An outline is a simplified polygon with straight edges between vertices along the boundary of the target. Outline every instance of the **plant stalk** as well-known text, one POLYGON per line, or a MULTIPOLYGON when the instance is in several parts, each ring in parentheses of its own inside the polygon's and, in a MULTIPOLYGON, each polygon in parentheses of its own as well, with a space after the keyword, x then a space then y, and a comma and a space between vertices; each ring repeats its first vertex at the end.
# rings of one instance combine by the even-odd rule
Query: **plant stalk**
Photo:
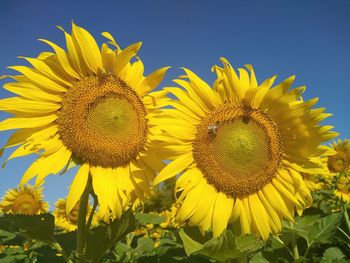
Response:
POLYGON ((98 200, 96 195, 93 191, 91 194, 93 198, 93 206, 90 212, 88 220, 86 225, 86 229, 87 233, 88 233, 91 226, 91 225, 93 218, 94 214, 98 204, 98 200))
POLYGON ((294 260, 300 259, 299 258, 299 254, 298 247, 296 241, 297 240, 294 240, 293 247, 293 252, 294 260))
POLYGON ((91 188, 91 179, 90 174, 84 191, 80 199, 79 211, 78 218, 77 241, 77 262, 80 263, 85 263, 86 245, 87 238, 86 219, 89 196, 91 188))
POLYGON ((350 223, 349 216, 347 210, 346 204, 343 204, 343 214, 347 227, 349 235, 350 233, 350 223))

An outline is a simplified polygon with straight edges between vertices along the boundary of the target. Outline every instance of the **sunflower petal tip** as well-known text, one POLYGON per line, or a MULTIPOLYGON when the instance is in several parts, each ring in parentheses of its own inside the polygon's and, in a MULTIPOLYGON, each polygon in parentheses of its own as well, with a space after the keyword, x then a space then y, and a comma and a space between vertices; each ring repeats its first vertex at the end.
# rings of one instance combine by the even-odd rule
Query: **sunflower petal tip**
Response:
POLYGON ((0 75, 0 80, 11 77, 8 75, 2 75, 1 77, 0 75))
POLYGON ((159 177, 156 177, 153 182, 153 186, 155 186, 161 183, 161 179, 160 181, 159 177))

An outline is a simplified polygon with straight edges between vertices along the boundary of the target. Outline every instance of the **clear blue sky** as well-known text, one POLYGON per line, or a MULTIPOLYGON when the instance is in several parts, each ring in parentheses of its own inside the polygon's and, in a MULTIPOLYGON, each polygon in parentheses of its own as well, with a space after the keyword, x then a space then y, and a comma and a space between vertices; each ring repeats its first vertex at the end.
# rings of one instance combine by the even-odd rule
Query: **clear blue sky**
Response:
MULTIPOLYGON (((297 75, 296 85, 307 85, 306 99, 319 96, 319 106, 326 107, 329 112, 335 114, 324 123, 334 125, 343 138, 350 138, 349 106, 350 90, 350 1, 344 0, 330 1, 284 1, 278 0, 245 1, 163 0, 151 1, 46 1, 0 0, 0 75, 13 73, 5 67, 24 63, 17 56, 35 56, 39 53, 50 48, 36 39, 47 38, 63 46, 64 36, 55 26, 60 25, 69 30, 71 20, 90 31, 101 44, 100 32, 107 31, 113 34, 122 47, 141 40, 143 44, 140 55, 145 65, 146 74, 165 65, 173 66, 162 85, 171 85, 171 79, 180 74, 179 66, 188 67, 210 83, 214 80, 214 74, 210 72, 211 65, 219 63, 219 56, 225 56, 236 67, 249 63, 253 65, 260 81, 277 73, 280 81, 291 75, 297 75)), ((11 161, 4 169, 0 169, 0 196, 8 188, 16 186, 24 172, 34 158, 30 157, 11 161)), ((64 197, 67 193, 67 188, 73 177, 73 173, 60 176, 48 176, 44 193, 52 205, 57 198, 64 197)), ((11 132, 1 132, 0 137, 0 145, 4 144, 11 132)), ((1 164, 11 152, 8 150, 0 160, 1 164)), ((1 89, 0 97, 8 97, 8 93, 1 89)), ((6 115, 0 112, 0 120, 4 119, 6 115)), ((6 81, 0 81, 1 86, 6 81)))

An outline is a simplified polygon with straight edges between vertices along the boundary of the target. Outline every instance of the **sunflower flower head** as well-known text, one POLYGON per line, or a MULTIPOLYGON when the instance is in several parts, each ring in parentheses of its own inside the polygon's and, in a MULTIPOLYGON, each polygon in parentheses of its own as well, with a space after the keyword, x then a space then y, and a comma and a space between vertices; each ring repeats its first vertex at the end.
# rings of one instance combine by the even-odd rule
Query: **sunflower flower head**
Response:
POLYGON ((335 191, 335 195, 341 200, 346 203, 350 203, 350 176, 343 175, 338 178, 337 185, 335 191))
POLYGON ((49 206, 47 202, 43 201, 43 197, 42 192, 43 188, 35 188, 29 185, 25 185, 15 188, 9 189, 5 194, 0 204, 0 211, 3 213, 19 214, 30 215, 35 215, 47 212, 49 206))
POLYGON ((155 175, 155 170, 163 168, 163 164, 160 156, 155 154, 154 142, 158 135, 158 131, 154 127, 157 119, 158 103, 164 96, 164 91, 151 92, 163 79, 168 67, 161 68, 144 77, 144 65, 136 55, 142 45, 140 41, 121 50, 112 35, 106 32, 101 34, 109 41, 100 47, 89 32, 73 23, 71 35, 59 27, 63 31, 66 42, 66 50, 48 40, 40 39, 52 48, 52 52, 44 52, 34 58, 22 57, 32 65, 8 67, 20 73, 11 77, 14 81, 5 84, 3 88, 17 95, 0 100, 0 110, 13 114, 14 116, 0 122, 0 131, 16 129, 4 148, 17 147, 7 160, 35 153, 39 155, 37 159, 26 171, 20 184, 24 184, 36 176, 35 185, 40 185, 47 175, 62 172, 76 165, 80 166, 72 183, 67 200, 67 215, 71 212, 82 194, 89 179, 98 198, 100 213, 105 214, 104 218, 119 218, 124 210, 138 200, 144 200, 149 194, 149 186, 155 175))
POLYGON ((328 157, 328 167, 331 172, 336 173, 345 173, 349 174, 350 170, 350 141, 346 140, 342 141, 339 138, 337 142, 333 142, 331 146, 335 151, 336 153, 328 157))
POLYGON ((304 181, 306 185, 310 190, 311 191, 328 190, 332 189, 336 178, 336 174, 331 172, 330 171, 328 167, 328 161, 329 155, 333 155, 334 151, 330 148, 328 146, 328 153, 327 151, 328 156, 326 155, 321 157, 321 164, 322 172, 319 174, 315 174, 301 173, 304 181))
MULTIPOLYGON (((73 231, 77 229, 78 221, 78 216, 79 212, 80 202, 78 201, 68 215, 66 212, 67 199, 58 199, 55 204, 55 209, 53 213, 53 214, 55 218, 55 225, 65 231, 73 231)), ((93 218, 92 224, 93 226, 97 224, 97 220, 95 216, 93 218)), ((88 210, 90 213, 91 209, 90 205, 88 205, 88 206, 88 210)), ((87 217, 88 219, 89 214, 88 212, 87 217)))
POLYGON ((243 234, 254 233, 266 240, 270 233, 279 233, 282 219, 293 221, 294 211, 301 211, 313 203, 310 193, 300 173, 318 174, 322 172, 320 157, 326 152, 321 143, 337 136, 330 126, 320 126, 319 122, 328 117, 323 108, 312 109, 318 99, 304 101, 301 97, 306 87, 290 88, 294 80, 293 76, 274 86, 276 77, 269 78, 258 85, 252 66, 246 65, 247 70, 239 67, 238 75, 227 60, 222 58, 223 67, 214 66, 213 70, 218 76, 212 87, 188 69, 184 69, 186 76, 173 82, 184 88, 172 87, 164 89, 179 99, 167 103, 173 108, 164 109, 160 123, 166 138, 163 142, 169 158, 173 160, 156 176, 155 185, 182 172, 176 183, 175 190, 179 206, 176 217, 178 222, 198 226, 203 233, 211 230, 214 236, 219 236, 229 223, 235 224, 243 234))

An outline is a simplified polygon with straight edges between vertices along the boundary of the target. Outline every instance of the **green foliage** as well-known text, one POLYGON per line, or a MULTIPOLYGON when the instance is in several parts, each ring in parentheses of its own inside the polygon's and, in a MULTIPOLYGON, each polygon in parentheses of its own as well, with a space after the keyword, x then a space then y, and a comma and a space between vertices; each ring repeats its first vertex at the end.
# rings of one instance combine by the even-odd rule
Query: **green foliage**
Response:
POLYGON ((165 221, 165 217, 157 215, 157 214, 138 213, 135 214, 135 215, 135 219, 137 220, 139 224, 143 225, 150 224, 159 224, 165 221))
POLYGON ((54 217, 50 214, 46 214, 31 216, 21 215, 5 214, 0 216, 0 229, 6 231, 25 236, 38 240, 45 242, 50 243, 54 241, 54 217))
MULTIPOLYGON (((101 223, 87 232, 87 245, 85 257, 86 263, 91 262, 110 263, 114 262, 129 263, 145 263, 158 262, 162 263, 195 262, 201 263, 212 262, 249 262, 256 263, 281 262, 286 263, 293 262, 312 263, 316 262, 327 263, 342 263, 349 262, 350 250, 349 205, 341 202, 328 190, 324 190, 314 193, 314 202, 313 207, 306 209, 301 216, 295 216, 295 223, 284 221, 282 231, 277 235, 271 235, 267 241, 262 241, 254 235, 236 236, 232 230, 225 230, 218 238, 212 238, 212 232, 202 234, 197 227, 184 227, 177 229, 166 219, 167 213, 157 214, 159 208, 170 207, 170 197, 160 202, 164 196, 161 192, 157 193, 153 201, 147 204, 148 211, 138 212, 126 211, 119 220, 113 221, 109 224, 101 223)), ((77 247, 77 231, 64 233, 54 227, 54 217, 50 214, 44 214, 35 216, 15 215, 0 215, 0 262, 19 262, 24 263, 45 262, 56 263, 76 261, 77 247)))
POLYGON ((86 259, 91 262, 99 262, 106 252, 110 249, 112 245, 124 238, 129 232, 133 231, 136 227, 136 223, 135 218, 130 210, 126 211, 119 220, 115 220, 108 224, 102 225, 92 229, 91 230, 87 240, 87 248, 86 259))
POLYGON ((299 236, 305 239, 307 243, 307 247, 311 247, 315 242, 322 243, 326 242, 330 242, 332 235, 336 232, 337 227, 340 223, 342 217, 341 213, 335 213, 321 218, 320 215, 314 215, 298 217, 296 219, 296 224, 286 224, 286 229, 296 233, 299 236))
POLYGON ((212 239, 204 243, 197 242, 186 233, 183 228, 179 233, 184 245, 184 248, 188 256, 189 255, 202 255, 215 260, 219 262, 224 262, 229 260, 243 257, 247 255, 256 251, 262 247, 263 243, 253 235, 240 236, 236 236, 230 231, 224 231, 218 238, 212 239))
POLYGON ((341 250, 339 248, 335 247, 330 247, 332 248, 329 248, 325 251, 321 260, 320 263, 344 263, 348 262, 345 257, 345 256, 341 250))

